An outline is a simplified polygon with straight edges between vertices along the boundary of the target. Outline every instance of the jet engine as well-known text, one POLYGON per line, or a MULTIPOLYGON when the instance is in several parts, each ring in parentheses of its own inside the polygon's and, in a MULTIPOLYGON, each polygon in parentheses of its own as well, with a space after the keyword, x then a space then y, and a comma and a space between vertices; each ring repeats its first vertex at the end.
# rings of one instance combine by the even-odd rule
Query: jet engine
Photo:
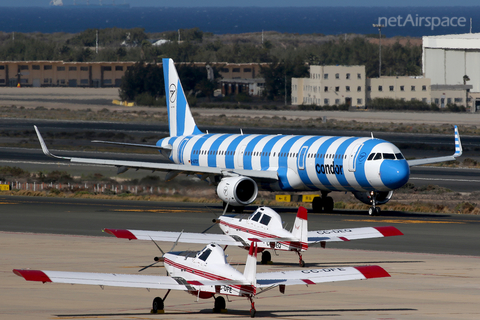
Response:
POLYGON ((242 176, 234 177, 223 178, 219 183, 217 187, 217 194, 220 199, 228 203, 233 206, 244 206, 249 204, 253 202, 256 198, 258 194, 258 187, 255 181, 251 178, 242 176))
MULTIPOLYGON (((391 198, 393 195, 393 191, 383 191, 381 192, 377 192, 376 201, 376 205, 384 204, 388 202, 391 198)), ((352 192, 356 198, 357 199, 362 202, 368 205, 371 205, 372 196, 371 192, 360 192, 356 191, 358 192, 352 192)))

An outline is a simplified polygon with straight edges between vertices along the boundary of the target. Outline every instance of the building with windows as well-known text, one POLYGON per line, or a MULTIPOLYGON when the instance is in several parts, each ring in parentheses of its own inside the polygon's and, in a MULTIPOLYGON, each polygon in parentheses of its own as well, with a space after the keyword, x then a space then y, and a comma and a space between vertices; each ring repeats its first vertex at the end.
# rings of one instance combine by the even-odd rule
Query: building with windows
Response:
POLYGON ((365 85, 366 81, 365 74, 365 66, 316 66, 312 65, 310 68, 310 78, 292 78, 292 94, 291 99, 293 105, 311 104, 314 105, 338 105, 345 104, 352 106, 365 107, 365 85))
POLYGON ((403 101, 413 101, 417 100, 422 102, 431 103, 431 92, 430 79, 422 77, 394 76, 386 76, 378 78, 371 78, 367 79, 366 84, 367 85, 366 90, 367 104, 371 99, 380 98, 384 98, 399 99, 403 101))

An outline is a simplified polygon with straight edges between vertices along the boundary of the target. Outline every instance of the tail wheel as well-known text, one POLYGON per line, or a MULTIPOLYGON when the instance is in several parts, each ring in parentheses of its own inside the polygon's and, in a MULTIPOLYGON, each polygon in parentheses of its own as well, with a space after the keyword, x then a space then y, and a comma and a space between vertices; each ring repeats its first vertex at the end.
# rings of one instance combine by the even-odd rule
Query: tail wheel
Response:
POLYGON ((261 263, 264 264, 268 264, 271 260, 271 255, 269 251, 263 251, 262 254, 261 263))
POLYGON ((226 309, 226 303, 225 299, 221 296, 220 296, 216 298, 215 297, 214 307, 214 311, 215 313, 219 313, 223 310, 226 309))
POLYGON ((254 318, 256 313, 256 310, 255 309, 251 309, 250 312, 251 319, 252 318, 254 318))
POLYGON ((163 310, 164 310, 164 302, 161 297, 158 297, 154 298, 152 306, 152 313, 158 313, 158 311, 163 310))

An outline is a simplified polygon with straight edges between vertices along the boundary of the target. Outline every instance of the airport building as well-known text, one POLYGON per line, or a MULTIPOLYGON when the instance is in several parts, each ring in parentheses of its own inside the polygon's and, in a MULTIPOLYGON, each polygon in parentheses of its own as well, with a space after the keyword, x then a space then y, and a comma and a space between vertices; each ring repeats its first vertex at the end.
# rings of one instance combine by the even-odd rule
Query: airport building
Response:
POLYGON ((467 34, 459 34, 435 36, 424 36, 422 40, 423 54, 422 53, 423 71, 424 76, 431 79, 432 89, 432 100, 439 105, 451 103, 472 107, 472 112, 480 110, 480 33, 471 33, 467 34))
MULTIPOLYGON (((75 62, 53 61, 0 61, 0 87, 15 87, 19 84, 26 87, 50 87, 54 86, 63 87, 120 87, 122 78, 129 67, 135 64, 135 62, 75 62)), ((210 64, 221 68, 219 73, 223 78, 221 82, 222 94, 237 94, 243 92, 250 95, 261 95, 263 91, 265 80, 261 77, 260 68, 261 64, 253 63, 212 63, 210 64)), ((207 63, 193 63, 198 67, 206 67, 207 63)))

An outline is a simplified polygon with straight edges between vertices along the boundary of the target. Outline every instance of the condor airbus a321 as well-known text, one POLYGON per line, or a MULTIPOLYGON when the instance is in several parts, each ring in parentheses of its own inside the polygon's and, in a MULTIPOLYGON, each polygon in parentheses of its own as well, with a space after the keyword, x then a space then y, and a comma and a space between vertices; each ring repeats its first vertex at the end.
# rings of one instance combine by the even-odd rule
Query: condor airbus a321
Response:
POLYGON ((430 158, 407 161, 397 147, 390 142, 372 137, 243 134, 210 134, 201 132, 195 123, 172 59, 163 59, 170 136, 160 140, 154 145, 148 145, 103 141, 97 142, 130 146, 155 148, 173 163, 163 163, 94 159, 56 156, 50 153, 37 128, 35 128, 44 153, 49 156, 79 163, 111 165, 118 167, 118 173, 124 172, 130 168, 155 170, 167 172, 166 179, 170 180, 179 174, 195 175, 216 185, 218 197, 239 212, 257 198, 259 189, 280 192, 319 191, 322 195, 313 199, 312 206, 314 212, 331 212, 334 207, 334 200, 328 194, 334 191, 352 192, 357 199, 366 204, 370 204, 369 215, 377 215, 381 212, 377 205, 386 203, 391 199, 394 190, 403 186, 409 179, 411 166, 421 165, 454 160, 463 153, 457 126, 454 130, 455 142, 455 153, 451 156, 430 158))

